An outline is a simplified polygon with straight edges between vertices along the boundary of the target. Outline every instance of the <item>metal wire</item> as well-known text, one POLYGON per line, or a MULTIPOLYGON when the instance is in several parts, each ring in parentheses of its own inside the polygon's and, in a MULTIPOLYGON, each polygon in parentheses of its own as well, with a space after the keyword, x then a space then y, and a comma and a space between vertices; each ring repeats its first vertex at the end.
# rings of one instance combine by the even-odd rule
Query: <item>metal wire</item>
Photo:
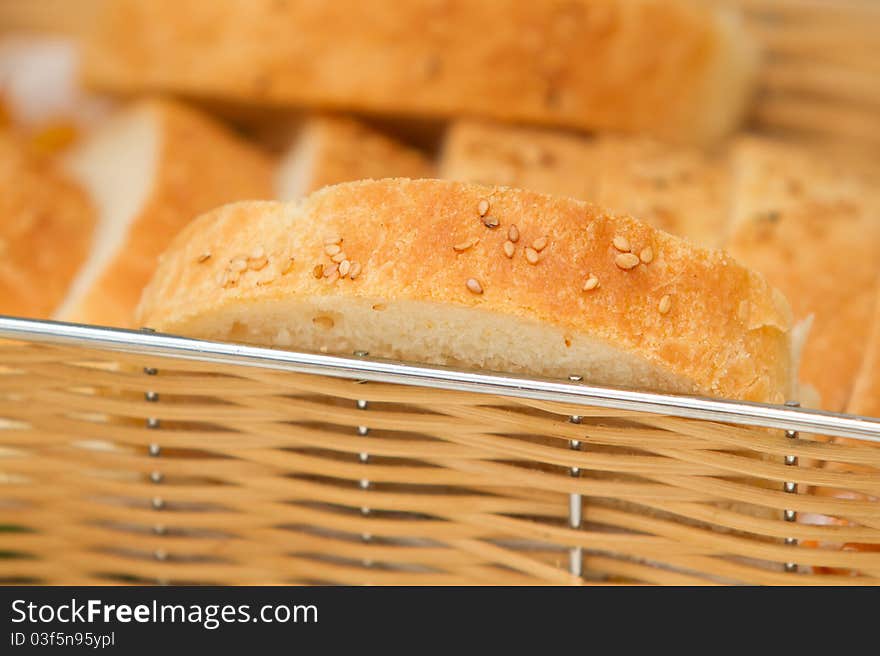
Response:
POLYGON ((880 443, 880 420, 794 407, 653 393, 593 386, 550 379, 458 370, 444 367, 417 365, 377 359, 354 358, 279 350, 229 343, 198 340, 161 334, 46 321, 13 318, 0 315, 0 337, 42 343, 70 345, 115 352, 264 368, 341 378, 559 402, 720 422, 838 436, 880 443))

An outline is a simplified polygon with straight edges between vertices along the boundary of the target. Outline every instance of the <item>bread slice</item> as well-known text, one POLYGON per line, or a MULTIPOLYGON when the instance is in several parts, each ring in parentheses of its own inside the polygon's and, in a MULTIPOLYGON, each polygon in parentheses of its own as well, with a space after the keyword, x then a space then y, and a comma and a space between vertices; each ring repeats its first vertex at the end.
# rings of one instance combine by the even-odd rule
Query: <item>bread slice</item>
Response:
POLYGON ((96 218, 96 212, 87 194, 52 161, 34 153, 28 143, 0 130, 0 314, 44 318, 48 318, 64 297, 68 284, 87 255, 96 218))
POLYGON ((513 189, 434 180, 393 180, 353 182, 325 188, 299 203, 238 203, 215 210, 190 224, 166 252, 139 305, 138 322, 158 330, 200 337, 337 353, 365 349, 375 356, 558 377, 577 374, 594 383, 764 401, 783 401, 790 391, 790 316, 787 302, 758 275, 743 268, 722 252, 701 249, 626 216, 608 214, 582 202, 513 189))
POLYGON ((244 0, 118 0, 107 4, 89 46, 84 75, 96 87, 119 92, 160 90, 267 105, 305 106, 424 117, 472 116, 587 129, 642 131, 680 141, 707 142, 731 131, 740 121, 750 93, 756 65, 756 46, 734 10, 688 0, 575 0, 563 4, 514 0, 440 3, 426 0, 332 1, 293 0, 257 4, 244 0))
POLYGON ((433 176, 433 167, 430 161, 419 152, 354 119, 338 116, 316 115, 307 118, 299 125, 287 151, 282 157, 276 173, 276 198, 286 201, 298 199, 324 186, 355 180, 394 177, 420 178, 433 176))
POLYGON ((734 181, 731 236, 726 249, 742 263, 763 273, 771 284, 780 289, 791 301, 796 320, 815 315, 814 323, 803 352, 801 379, 818 390, 825 410, 844 411, 865 352, 880 272, 880 219, 877 193, 855 173, 807 149, 764 139, 743 139, 733 147, 732 162, 734 181))
POLYGON ((705 246, 716 247, 721 245, 726 228, 729 206, 729 178, 724 157, 688 147, 664 145, 650 138, 610 136, 593 138, 557 131, 546 131, 465 120, 454 123, 447 133, 440 164, 441 177, 487 184, 505 184, 588 201, 631 214, 657 227, 705 246))
POLYGON ((595 202, 598 192, 598 179, 602 164, 595 139, 562 131, 531 128, 477 120, 463 119, 452 123, 446 132, 438 166, 440 176, 447 179, 489 185, 511 186, 553 195, 595 202))
POLYGON ((158 255, 168 246, 175 234, 197 214, 232 200, 272 197, 272 166, 265 156, 204 115, 171 101, 147 100, 138 103, 117 115, 92 137, 75 148, 66 161, 67 168, 91 194, 100 211, 95 241, 87 261, 79 270, 67 297, 57 313, 58 318, 80 322, 127 327, 131 325, 133 312, 143 287, 153 273, 158 255))
POLYGON ((630 213, 658 228, 689 239, 703 246, 718 248, 724 243, 728 228, 730 201, 730 176, 724 151, 711 152, 685 147, 670 147, 651 139, 604 136, 599 139, 598 149, 601 166, 598 178, 598 192, 594 201, 602 205, 630 213))

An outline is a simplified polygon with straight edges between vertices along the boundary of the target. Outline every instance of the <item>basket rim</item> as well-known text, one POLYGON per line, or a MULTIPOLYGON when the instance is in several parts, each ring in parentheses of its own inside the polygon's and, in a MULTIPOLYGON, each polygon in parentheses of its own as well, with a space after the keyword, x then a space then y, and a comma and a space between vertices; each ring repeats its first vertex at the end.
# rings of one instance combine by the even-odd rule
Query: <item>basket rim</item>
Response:
POLYGON ((357 351, 351 357, 275 349, 235 343, 202 340, 155 332, 150 329, 133 330, 0 315, 0 338, 46 344, 77 346, 104 351, 251 367, 372 382, 396 384, 630 411, 751 426, 822 434, 880 443, 880 419, 797 407, 795 401, 781 405, 639 391, 583 384, 574 376, 568 381, 484 371, 472 371, 443 366, 412 363, 368 357, 365 352, 357 351))

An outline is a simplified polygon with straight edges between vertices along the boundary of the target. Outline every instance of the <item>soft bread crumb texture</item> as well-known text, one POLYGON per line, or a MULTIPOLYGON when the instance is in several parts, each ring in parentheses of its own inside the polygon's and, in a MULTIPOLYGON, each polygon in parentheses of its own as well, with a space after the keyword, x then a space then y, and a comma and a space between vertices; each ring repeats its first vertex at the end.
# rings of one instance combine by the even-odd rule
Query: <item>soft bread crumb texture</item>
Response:
POLYGON ((215 210, 188 225, 165 254, 139 305, 138 323, 160 330, 193 336, 343 353, 362 348, 375 356, 553 376, 579 374, 596 383, 773 402, 784 401, 790 390, 790 312, 786 301, 758 275, 742 267, 722 252, 701 249, 626 216, 615 216, 582 202, 511 189, 434 180, 393 179, 342 184, 318 191, 300 203, 238 203, 215 210), (638 263, 631 268, 621 267, 618 237, 624 239, 638 263), (512 259, 503 251, 514 226, 518 237, 512 259), (654 255, 646 265, 635 254, 648 248, 654 255), (591 275, 600 280, 596 288, 583 290, 591 275), (464 251, 453 246, 471 243, 464 251))
POLYGON ((65 295, 69 282, 87 255, 97 214, 86 192, 49 159, 33 152, 30 144, 7 133, 0 132, 0 314, 42 318, 48 318, 65 295))

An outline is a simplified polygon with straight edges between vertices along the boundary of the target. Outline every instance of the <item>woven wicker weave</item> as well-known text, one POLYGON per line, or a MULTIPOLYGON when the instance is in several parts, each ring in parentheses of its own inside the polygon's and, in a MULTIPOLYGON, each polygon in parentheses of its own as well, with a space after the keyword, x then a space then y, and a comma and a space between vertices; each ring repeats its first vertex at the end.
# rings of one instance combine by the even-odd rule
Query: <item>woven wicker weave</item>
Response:
POLYGON ((880 584, 880 553, 840 549, 841 543, 880 546, 880 503, 807 494, 812 485, 880 496, 880 476, 806 467, 827 461, 880 468, 880 449, 870 445, 833 445, 807 436, 650 414, 292 373, 32 343, 0 342, 0 552, 0 579, 60 584, 151 582, 231 584, 305 583, 386 584, 569 584, 592 580, 636 583, 880 584), (812 525, 784 520, 783 509, 839 518, 848 525, 812 525), (575 547, 583 548, 583 578, 570 574, 569 556, 575 547), (569 527, 571 494, 584 512, 580 528, 569 527), (784 481, 798 482, 800 494, 783 493, 784 481), (786 454, 798 455, 801 466, 782 464, 786 454), (813 565, 832 569, 836 574, 814 574, 813 565), (822 547, 785 544, 785 537, 822 547), (784 571, 785 562, 799 563, 798 572, 784 571))

